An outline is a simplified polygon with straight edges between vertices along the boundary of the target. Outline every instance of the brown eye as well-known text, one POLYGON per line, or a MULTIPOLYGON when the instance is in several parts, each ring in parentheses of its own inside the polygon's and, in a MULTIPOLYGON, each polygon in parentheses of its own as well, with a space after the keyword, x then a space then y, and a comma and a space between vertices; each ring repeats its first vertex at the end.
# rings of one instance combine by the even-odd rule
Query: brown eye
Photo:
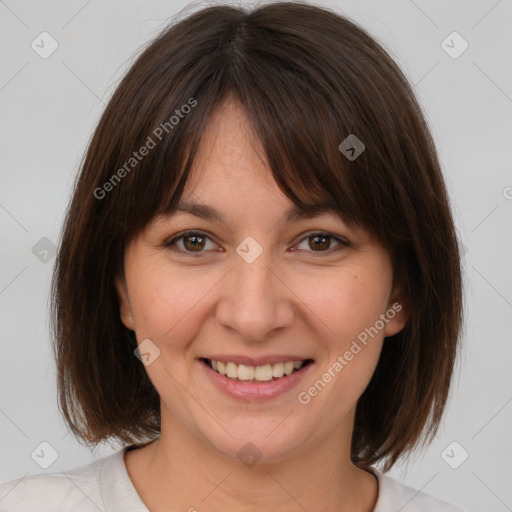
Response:
POLYGON ((319 232, 321 233, 312 233, 306 237, 302 239, 298 247, 300 249, 306 250, 308 252, 326 253, 331 251, 331 248, 333 251, 348 245, 348 243, 341 239, 335 236, 328 233, 319 232), (337 246, 332 247, 332 243, 333 239, 336 242, 337 246), (307 247, 300 247, 300 244, 305 244, 307 240, 307 247))
POLYGON ((187 250, 194 251, 200 251, 205 245, 205 237, 201 236, 193 235, 187 235, 183 237, 183 242, 184 246, 187 250))
POLYGON ((200 232, 186 232, 174 238, 165 244, 165 246, 182 253, 196 253, 198 254, 203 253, 208 241, 214 246, 216 245, 204 234, 200 232))
POLYGON ((312 243, 309 244, 311 248, 315 251, 321 250, 324 249, 329 249, 331 244, 330 243, 330 237, 328 236, 324 236, 319 235, 312 237, 308 237, 309 240, 312 240, 312 243))
MULTIPOLYGON (((170 248, 174 251, 184 254, 194 254, 198 256, 210 249, 214 249, 217 247, 205 233, 189 231, 177 236, 164 245, 170 248), (213 247, 207 248, 209 242, 213 247)), ((329 253, 349 245, 342 239, 328 233, 320 232, 318 233, 312 233, 301 240, 299 244, 298 248, 307 252, 322 253, 329 253), (300 247, 300 244, 305 244, 307 240, 307 247, 300 247), (332 247, 333 239, 338 246, 332 247)))

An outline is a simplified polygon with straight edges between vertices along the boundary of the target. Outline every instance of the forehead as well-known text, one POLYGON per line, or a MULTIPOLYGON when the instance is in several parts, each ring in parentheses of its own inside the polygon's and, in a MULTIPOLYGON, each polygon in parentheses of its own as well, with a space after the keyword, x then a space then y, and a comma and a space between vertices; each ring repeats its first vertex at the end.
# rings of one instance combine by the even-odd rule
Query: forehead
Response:
POLYGON ((237 101, 227 97, 212 114, 206 126, 185 185, 183 196, 177 205, 166 210, 165 214, 189 214, 209 221, 228 222, 222 210, 228 211, 230 206, 237 205, 239 210, 251 209, 256 212, 262 204, 265 211, 282 204, 282 208, 276 208, 283 221, 290 222, 322 216, 339 216, 334 202, 326 197, 323 199, 313 198, 305 204, 297 205, 291 202, 278 187, 271 172, 262 146, 243 109, 237 101))
MULTIPOLYGON (((293 204, 286 209, 282 214, 282 219, 286 222, 290 222, 313 218, 321 216, 340 216, 331 202, 325 202, 323 203, 317 203, 301 206, 293 204)), ((205 204, 182 200, 178 204, 170 213, 186 213, 206 220, 217 221, 223 223, 227 222, 223 214, 212 206, 205 204)))

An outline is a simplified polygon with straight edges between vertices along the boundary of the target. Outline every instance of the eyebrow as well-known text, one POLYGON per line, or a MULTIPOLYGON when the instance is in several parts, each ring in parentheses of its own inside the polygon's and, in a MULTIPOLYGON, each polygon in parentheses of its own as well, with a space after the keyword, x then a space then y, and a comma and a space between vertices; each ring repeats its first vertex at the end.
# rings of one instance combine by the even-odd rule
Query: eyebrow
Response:
MULTIPOLYGON (((332 202, 326 202, 299 206, 294 204, 284 212, 283 216, 284 222, 296 222, 300 220, 309 219, 324 215, 332 214, 338 216, 339 214, 332 202)), ((225 223, 225 220, 221 213, 214 208, 208 205, 182 201, 169 213, 171 215, 175 212, 185 212, 204 219, 214 221, 225 223)))

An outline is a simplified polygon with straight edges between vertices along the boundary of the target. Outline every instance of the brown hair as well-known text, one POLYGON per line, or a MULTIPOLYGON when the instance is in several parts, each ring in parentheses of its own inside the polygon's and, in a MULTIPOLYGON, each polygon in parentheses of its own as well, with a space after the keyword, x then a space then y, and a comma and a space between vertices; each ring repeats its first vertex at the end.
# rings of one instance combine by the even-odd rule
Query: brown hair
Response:
POLYGON ((386 470, 419 443, 423 432, 430 442, 437 431, 450 387, 462 317, 462 287, 458 243, 435 147, 422 111, 404 74, 384 49, 367 32, 343 16, 316 6, 297 2, 272 3, 249 11, 225 5, 204 8, 168 27, 143 50, 113 94, 90 141, 76 181, 61 238, 52 285, 52 327, 58 379, 59 407, 75 436, 95 445, 112 437, 128 443, 157 438, 160 431, 160 404, 158 395, 135 352, 136 336, 121 323, 114 278, 122 273, 124 247, 158 213, 173 210, 181 196, 207 120, 228 94, 241 103, 262 143, 272 174, 282 192, 303 210, 328 200, 346 221, 364 227, 391 252, 395 279, 403 286, 409 319, 403 330, 385 342, 375 374, 358 402, 352 444, 352 461, 362 468, 384 460, 386 470), (353 161, 337 148, 351 133, 364 143, 366 149, 353 161))

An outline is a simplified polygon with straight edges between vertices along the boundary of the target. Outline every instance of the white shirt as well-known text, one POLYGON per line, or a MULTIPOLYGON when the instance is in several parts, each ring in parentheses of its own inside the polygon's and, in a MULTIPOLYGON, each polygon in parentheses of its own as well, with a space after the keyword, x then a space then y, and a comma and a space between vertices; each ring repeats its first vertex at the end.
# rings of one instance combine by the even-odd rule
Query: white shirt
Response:
MULTIPOLYGON (((148 508, 144 505, 130 479, 124 461, 124 454, 128 446, 114 453, 93 462, 65 472, 30 475, 8 482, 0 483, 0 512, 149 512, 148 508)), ((379 481, 379 496, 373 512, 463 512, 463 510, 410 487, 382 473, 375 468, 371 468, 379 481)), ((200 503, 191 503, 191 507, 201 510, 200 503)))

